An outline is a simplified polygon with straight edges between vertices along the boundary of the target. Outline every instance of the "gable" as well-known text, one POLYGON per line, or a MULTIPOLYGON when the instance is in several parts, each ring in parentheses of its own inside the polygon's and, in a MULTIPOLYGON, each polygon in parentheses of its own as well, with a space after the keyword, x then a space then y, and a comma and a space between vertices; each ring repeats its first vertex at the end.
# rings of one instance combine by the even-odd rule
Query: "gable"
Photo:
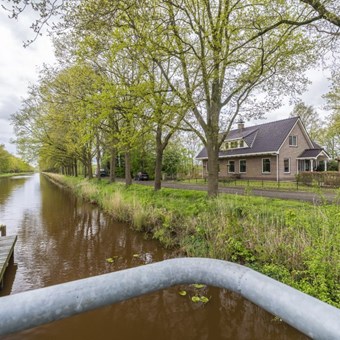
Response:
POLYGON ((297 147, 300 149, 316 148, 314 144, 310 138, 305 128, 300 119, 297 119, 297 120, 291 130, 287 135, 285 139, 279 149, 280 152, 284 147, 289 147, 290 142, 289 139, 291 137, 296 137, 297 147))

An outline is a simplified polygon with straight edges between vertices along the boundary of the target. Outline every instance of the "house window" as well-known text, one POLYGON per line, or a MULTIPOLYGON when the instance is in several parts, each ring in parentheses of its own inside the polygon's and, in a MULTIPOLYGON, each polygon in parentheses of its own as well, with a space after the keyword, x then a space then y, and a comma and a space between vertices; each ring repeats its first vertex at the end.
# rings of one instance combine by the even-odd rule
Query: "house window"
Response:
POLYGON ((242 148, 244 147, 244 142, 245 141, 241 140, 239 142, 239 147, 242 148))
POLYGON ((267 159, 262 159, 262 172, 265 173, 270 173, 271 171, 271 164, 270 159, 266 158, 267 159))
POLYGON ((290 135, 289 138, 289 146, 297 146, 297 136, 295 135, 290 135))
POLYGON ((290 173, 290 160, 289 158, 285 158, 284 161, 284 173, 290 173))
POLYGON ((238 142, 236 141, 231 141, 230 146, 231 149, 234 149, 238 147, 238 142))
POLYGON ((228 161, 228 173, 234 173, 235 171, 235 161, 228 161))
POLYGON ((240 167, 240 173, 246 173, 246 160, 240 160, 239 169, 240 167))

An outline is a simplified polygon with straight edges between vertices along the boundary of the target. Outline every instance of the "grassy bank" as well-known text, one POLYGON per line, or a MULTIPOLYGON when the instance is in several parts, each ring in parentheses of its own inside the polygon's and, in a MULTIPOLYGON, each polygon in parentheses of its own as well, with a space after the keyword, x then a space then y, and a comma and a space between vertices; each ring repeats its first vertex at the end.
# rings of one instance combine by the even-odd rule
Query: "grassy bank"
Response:
MULTIPOLYGON (((251 190, 256 189, 263 190, 295 191, 306 192, 310 192, 321 191, 325 193, 336 193, 338 189, 331 187, 320 187, 317 182, 312 183, 309 185, 303 184, 302 182, 290 181, 279 181, 281 182, 266 180, 256 180, 234 179, 226 179, 224 180, 220 180, 219 183, 220 187, 238 187, 247 189, 251 190)), ((207 185, 207 181, 201 178, 194 179, 189 179, 181 180, 178 182, 194 185, 207 185)))
POLYGON ((78 195, 98 204, 118 220, 127 222, 135 229, 144 232, 157 239, 166 247, 174 247, 187 256, 198 256, 222 259, 244 264, 340 308, 340 207, 333 205, 316 206, 296 201, 272 200, 260 197, 229 195, 221 195, 215 199, 207 199, 206 193, 197 191, 165 189, 155 193, 151 187, 134 185, 127 188, 121 183, 110 184, 106 181, 89 180, 53 175, 54 179, 68 186, 78 195))
POLYGON ((5 177, 11 177, 20 176, 27 175, 31 175, 35 172, 23 172, 21 173, 0 173, 0 178, 5 177))

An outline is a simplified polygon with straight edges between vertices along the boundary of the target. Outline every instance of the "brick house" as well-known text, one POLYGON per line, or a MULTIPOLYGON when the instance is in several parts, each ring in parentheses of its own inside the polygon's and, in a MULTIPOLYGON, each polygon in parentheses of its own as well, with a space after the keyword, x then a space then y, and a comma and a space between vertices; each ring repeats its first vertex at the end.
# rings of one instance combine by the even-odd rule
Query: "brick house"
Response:
MULTIPOLYGON (((219 152, 219 176, 224 178, 229 177, 249 179, 288 180, 294 180, 297 173, 305 171, 327 170, 327 162, 330 158, 326 151, 321 147, 311 140, 299 117, 290 118, 249 127, 245 127, 243 122, 238 123, 238 128, 230 131, 219 152)), ((207 152, 204 147, 195 158, 203 161, 203 177, 207 176, 207 152)))

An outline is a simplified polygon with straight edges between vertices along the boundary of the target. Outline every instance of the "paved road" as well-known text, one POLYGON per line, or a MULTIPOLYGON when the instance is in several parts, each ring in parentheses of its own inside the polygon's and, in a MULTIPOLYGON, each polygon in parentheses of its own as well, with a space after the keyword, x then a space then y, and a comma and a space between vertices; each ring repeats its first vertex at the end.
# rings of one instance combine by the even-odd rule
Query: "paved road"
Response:
MULTIPOLYGON (((250 192, 240 187, 226 187, 219 185, 219 192, 224 193, 235 194, 242 195, 250 193, 251 195, 272 198, 277 198, 281 199, 294 200, 305 201, 314 203, 319 204, 324 200, 332 203, 336 201, 336 194, 324 192, 322 198, 319 194, 311 192, 294 191, 265 190, 263 189, 252 189, 250 192)), ((193 190, 206 191, 207 189, 206 185, 201 185, 184 183, 165 181, 162 182, 162 187, 193 190)), ((151 181, 146 181, 144 182, 134 182, 139 184, 153 186, 155 182, 151 181)))

